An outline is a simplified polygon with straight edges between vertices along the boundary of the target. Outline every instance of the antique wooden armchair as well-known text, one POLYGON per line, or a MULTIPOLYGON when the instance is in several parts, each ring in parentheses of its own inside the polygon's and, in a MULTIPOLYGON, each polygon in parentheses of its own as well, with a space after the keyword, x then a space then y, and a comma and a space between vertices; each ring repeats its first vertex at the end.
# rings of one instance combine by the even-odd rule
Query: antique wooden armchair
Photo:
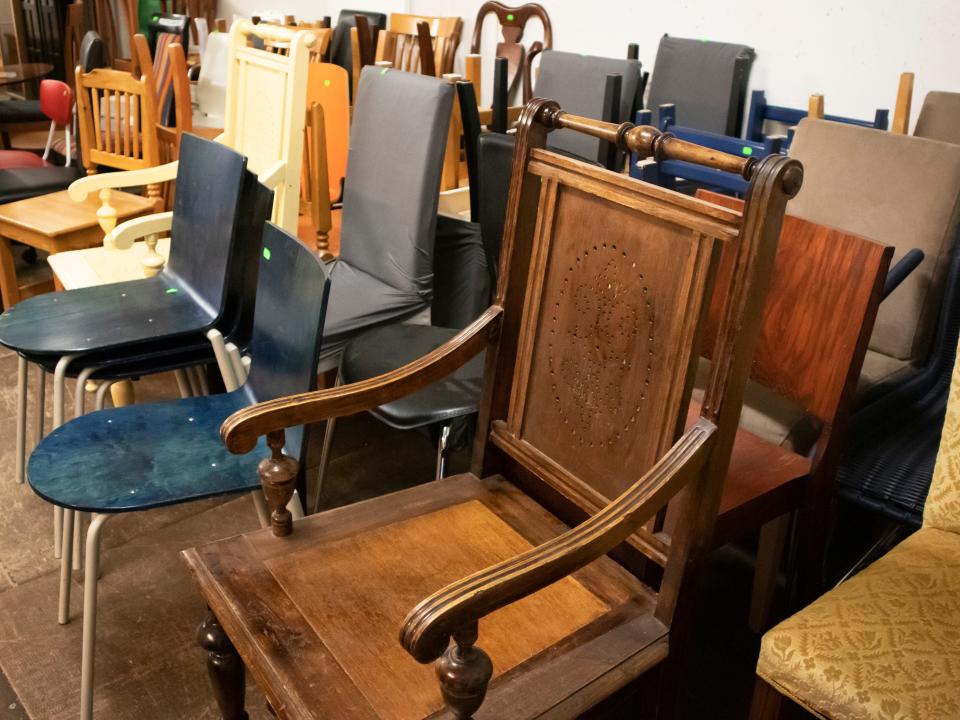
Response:
MULTIPOLYGON (((536 55, 545 50, 552 49, 552 25, 545 8, 536 3, 529 3, 516 7, 509 7, 494 1, 484 2, 478 11, 471 42, 470 57, 480 54, 483 24, 488 16, 495 15, 500 25, 502 40, 497 43, 495 56, 505 58, 508 62, 508 99, 514 101, 522 77, 522 102, 531 100, 533 89, 531 64, 536 55), (543 28, 543 41, 535 41, 527 51, 521 43, 526 25, 532 17, 539 19, 543 28)), ((479 90, 480 84, 480 68, 470 69, 470 62, 468 58, 468 77, 479 90)))
POLYGON ((522 113, 511 185, 499 287, 494 305, 451 341, 411 364, 368 381, 258 404, 227 419, 220 433, 232 452, 249 453, 264 434, 273 454, 258 467, 273 512, 272 528, 186 551, 185 556, 213 613, 199 630, 224 718, 243 718, 244 658, 279 718, 434 717, 446 704, 455 718, 574 717, 668 657, 687 613, 690 578, 712 530, 786 201, 799 190, 803 168, 787 157, 771 156, 758 163, 682 143, 649 127, 618 126, 569 115, 550 100, 537 99, 522 113), (297 463, 282 454, 285 428, 374 407, 444 377, 486 347, 486 379, 472 472, 293 522, 283 506, 292 494, 297 463), (753 179, 743 215, 545 151, 547 132, 561 127, 588 133, 632 150, 726 167, 753 179), (717 344, 716 370, 698 423, 682 433, 699 333, 721 244, 738 243, 738 263, 717 344), (687 502, 659 591, 647 586, 607 556, 680 491, 687 502), (586 510, 597 501, 604 509, 572 530, 546 509, 553 504, 586 510), (436 661, 440 680, 425 666, 436 661))

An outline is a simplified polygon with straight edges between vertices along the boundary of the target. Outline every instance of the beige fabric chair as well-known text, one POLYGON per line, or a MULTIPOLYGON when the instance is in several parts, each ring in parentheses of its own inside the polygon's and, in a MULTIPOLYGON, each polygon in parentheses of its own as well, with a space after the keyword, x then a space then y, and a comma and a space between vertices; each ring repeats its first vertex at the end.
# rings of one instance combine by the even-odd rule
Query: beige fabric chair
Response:
POLYGON ((931 488, 925 506, 923 527, 872 565, 764 635, 757 667, 758 681, 752 719, 780 718, 783 695, 822 717, 834 719, 917 720, 960 717, 960 493, 960 363, 954 369, 947 413, 931 488))
POLYGON ((960 144, 960 93, 934 91, 927 94, 923 103, 914 131, 915 136, 957 144, 960 144))

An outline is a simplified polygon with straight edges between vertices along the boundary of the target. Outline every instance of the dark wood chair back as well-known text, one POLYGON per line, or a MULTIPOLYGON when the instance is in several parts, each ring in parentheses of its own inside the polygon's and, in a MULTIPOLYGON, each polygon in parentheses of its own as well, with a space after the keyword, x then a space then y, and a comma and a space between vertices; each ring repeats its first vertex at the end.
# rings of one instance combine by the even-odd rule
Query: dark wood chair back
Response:
POLYGON ((378 34, 375 61, 389 61, 395 69, 438 77, 453 72, 454 58, 462 30, 462 19, 458 17, 435 17, 393 13, 390 17, 389 29, 378 34))
POLYGON ((488 16, 495 15, 499 23, 502 37, 496 48, 496 57, 505 58, 508 62, 508 96, 512 102, 515 97, 519 82, 522 76, 522 99, 524 103, 530 100, 532 93, 531 63, 534 57, 544 50, 552 49, 552 25, 545 8, 536 3, 530 3, 515 7, 509 7, 492 0, 481 5, 475 22, 470 52, 472 54, 480 53, 483 24, 488 16), (542 23, 544 39, 533 43, 528 51, 521 43, 526 25, 531 18, 537 18, 542 23))

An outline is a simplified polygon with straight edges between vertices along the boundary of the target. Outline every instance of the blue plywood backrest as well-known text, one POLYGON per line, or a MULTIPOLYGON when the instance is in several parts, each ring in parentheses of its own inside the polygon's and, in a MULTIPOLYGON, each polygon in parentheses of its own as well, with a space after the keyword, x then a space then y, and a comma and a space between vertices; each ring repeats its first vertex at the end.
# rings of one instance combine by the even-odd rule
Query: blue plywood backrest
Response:
POLYGON ((174 285, 182 286, 202 305, 206 305, 216 318, 223 314, 228 284, 228 271, 231 267, 240 216, 250 209, 243 204, 247 161, 245 157, 224 145, 186 133, 182 137, 171 233, 171 246, 169 259, 162 273, 174 279, 174 285))
MULTIPOLYGON (((673 188, 677 178, 694 182, 727 192, 737 194, 746 192, 748 183, 738 175, 682 161, 670 160, 638 166, 639 157, 635 154, 631 157, 630 176, 667 187, 673 188)), ((664 132, 668 132, 680 139, 730 154, 755 157, 759 159, 770 154, 781 152, 784 136, 769 136, 761 143, 676 125, 676 107, 672 104, 664 104, 659 107, 660 129, 664 132)), ((651 110, 643 110, 636 113, 636 125, 649 125, 652 120, 651 110)))
MULTIPOLYGON (((767 103, 764 90, 754 90, 751 95, 751 99, 746 132, 746 139, 756 142, 762 142, 765 136, 763 130, 765 121, 778 122, 790 126, 787 141, 784 145, 784 151, 789 147, 793 135, 792 128, 809 115, 806 110, 771 105, 767 103)), ((824 115, 823 119, 872 129, 887 130, 889 125, 889 109, 877 109, 873 120, 863 120, 833 115, 824 115)))

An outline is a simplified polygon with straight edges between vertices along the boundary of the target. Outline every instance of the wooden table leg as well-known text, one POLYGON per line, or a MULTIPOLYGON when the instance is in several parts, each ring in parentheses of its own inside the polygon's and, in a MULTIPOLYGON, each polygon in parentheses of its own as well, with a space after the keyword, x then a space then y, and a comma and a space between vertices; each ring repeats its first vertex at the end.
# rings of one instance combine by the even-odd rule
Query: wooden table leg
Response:
POLYGON ((0 236, 0 296, 3 302, 4 309, 10 309, 21 299, 19 283, 17 279, 14 259, 10 245, 10 241, 4 237, 0 236))
POLYGON ((212 612, 209 611, 197 630, 197 640, 199 645, 208 652, 207 667, 216 700, 223 720, 247 720, 248 716, 244 709, 245 701, 245 667, 235 648, 212 612))
POLYGON ((128 406, 134 404, 135 400, 135 394, 133 382, 130 380, 122 380, 113 384, 110 388, 111 397, 115 408, 128 406))

